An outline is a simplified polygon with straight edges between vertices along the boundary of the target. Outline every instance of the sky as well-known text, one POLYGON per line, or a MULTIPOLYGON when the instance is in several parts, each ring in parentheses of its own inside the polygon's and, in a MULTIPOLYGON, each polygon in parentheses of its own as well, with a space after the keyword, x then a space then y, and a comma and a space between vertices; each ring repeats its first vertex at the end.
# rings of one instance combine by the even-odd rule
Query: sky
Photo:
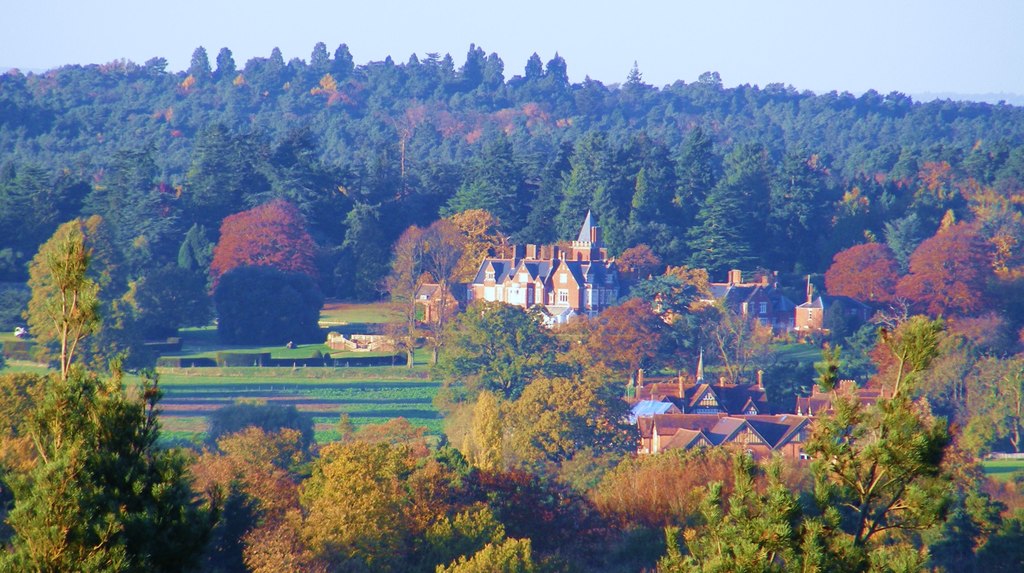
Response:
POLYGON ((518 0, 514 2, 393 0, 277 0, 179 0, 159 3, 142 0, 27 0, 0 8, 0 66, 40 71, 68 64, 105 63, 122 57, 140 64, 155 56, 167 58, 170 71, 186 69, 196 46, 205 46, 212 63, 221 47, 229 47, 240 69, 251 57, 266 57, 278 46, 287 60, 297 57, 308 61, 315 42, 325 41, 331 54, 340 43, 347 43, 357 65, 390 57, 404 63, 411 54, 449 53, 460 67, 471 43, 502 57, 506 78, 522 74, 528 57, 535 51, 545 63, 557 52, 566 60, 571 81, 578 82, 587 76, 607 84, 624 82, 635 61, 646 83, 661 87, 679 80, 694 82, 704 71, 718 71, 725 85, 782 83, 818 93, 848 91, 857 95, 872 89, 884 94, 897 90, 907 94, 1024 95, 1024 0, 763 0, 645 1, 518 0))

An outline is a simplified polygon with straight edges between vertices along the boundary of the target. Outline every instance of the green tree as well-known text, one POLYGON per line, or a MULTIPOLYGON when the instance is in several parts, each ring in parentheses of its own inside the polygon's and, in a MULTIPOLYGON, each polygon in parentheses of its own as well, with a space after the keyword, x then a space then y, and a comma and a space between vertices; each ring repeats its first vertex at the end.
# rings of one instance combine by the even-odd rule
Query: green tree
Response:
POLYGON ((1008 441, 1014 452, 1020 452, 1024 446, 1024 358, 1018 357, 1003 359, 989 357, 977 362, 967 380, 969 387, 968 401, 969 421, 965 430, 965 440, 973 451, 985 452, 1002 440, 1008 441))
POLYGON ((31 263, 29 285, 32 290, 32 295, 25 315, 32 333, 40 344, 58 343, 61 378, 66 380, 83 339, 99 330, 101 326, 99 290, 99 284, 88 273, 93 250, 87 246, 82 220, 75 220, 62 225, 50 240, 43 245, 31 263))
POLYGON ((782 480, 782 467, 779 459, 767 467, 767 485, 762 492, 755 484, 756 466, 747 456, 739 455, 734 458, 733 490, 727 499, 723 492, 723 482, 714 482, 708 486, 708 493, 700 508, 703 526, 685 531, 685 542, 689 555, 683 555, 679 548, 677 527, 667 527, 666 532, 669 551, 659 563, 659 570, 668 573, 696 572, 775 571, 800 571, 799 541, 801 533, 800 521, 802 516, 797 499, 782 480))
POLYGON ((212 74, 207 51, 203 46, 199 46, 194 51, 191 58, 190 66, 188 70, 188 74, 197 80, 204 80, 209 78, 212 74))
POLYGON ((155 384, 144 384, 135 398, 127 395, 118 376, 106 381, 79 371, 64 379, 51 379, 42 398, 29 414, 28 432, 35 447, 36 463, 28 473, 4 476, 16 500, 7 521, 14 532, 9 551, 0 562, 1 569, 23 571, 181 571, 196 565, 217 512, 195 505, 184 454, 155 447, 159 432, 155 410, 160 394, 155 384))
POLYGON ((214 294, 214 302, 218 319, 217 329, 220 339, 231 344, 283 344, 290 342, 322 341, 318 324, 320 310, 323 304, 323 297, 315 283, 306 274, 288 273, 269 267, 242 266, 234 269, 222 276, 214 294))
POLYGON ((494 392, 507 399, 517 398, 529 382, 537 376, 554 372, 555 365, 554 358, 555 342, 536 316, 518 307, 495 302, 475 301, 449 325, 446 344, 435 369, 449 382, 462 381, 474 392, 486 390, 494 392))
POLYGON ((726 157, 724 175, 704 199, 695 224, 688 234, 692 254, 690 265, 705 268, 715 276, 733 268, 751 268, 761 261, 758 254, 762 250, 753 248, 755 244, 761 241, 767 222, 767 210, 755 207, 770 204, 768 157, 766 149, 757 144, 737 145, 726 157))
POLYGON ((688 228, 693 224, 697 215, 697 210, 705 201, 709 193, 715 186, 720 176, 721 162, 714 152, 712 140, 699 125, 689 133, 680 148, 676 161, 676 174, 677 184, 674 201, 683 211, 682 228, 688 228))

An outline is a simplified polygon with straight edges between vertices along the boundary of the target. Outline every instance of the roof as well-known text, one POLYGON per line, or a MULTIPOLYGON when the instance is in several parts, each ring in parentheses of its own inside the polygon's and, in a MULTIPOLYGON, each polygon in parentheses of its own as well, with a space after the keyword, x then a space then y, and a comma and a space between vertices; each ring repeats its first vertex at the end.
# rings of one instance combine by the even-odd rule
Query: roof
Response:
POLYGON ((869 309, 871 308, 864 303, 855 299, 846 296, 832 295, 820 295, 809 301, 801 304, 796 308, 807 309, 811 309, 818 308, 823 309, 831 306, 837 303, 844 304, 853 307, 859 307, 869 309))
POLYGON ((630 417, 632 422, 635 422, 637 418, 646 417, 667 413, 675 409, 678 412, 674 405, 670 402, 647 400, 642 400, 634 405, 631 409, 631 413, 630 417))
POLYGON ((577 241, 580 242, 591 242, 593 224, 592 221, 591 211, 589 209, 581 227, 577 241))
POLYGON ((732 441, 747 428, 760 438, 769 449, 776 449, 788 443, 803 429, 809 424, 809 418, 790 414, 734 416, 698 414, 673 414, 667 413, 652 416, 639 424, 643 437, 651 437, 656 433, 662 441, 662 448, 677 447, 681 443, 691 443, 696 437, 697 432, 702 433, 712 445, 720 445, 732 441), (683 432, 680 438, 674 437, 683 432))

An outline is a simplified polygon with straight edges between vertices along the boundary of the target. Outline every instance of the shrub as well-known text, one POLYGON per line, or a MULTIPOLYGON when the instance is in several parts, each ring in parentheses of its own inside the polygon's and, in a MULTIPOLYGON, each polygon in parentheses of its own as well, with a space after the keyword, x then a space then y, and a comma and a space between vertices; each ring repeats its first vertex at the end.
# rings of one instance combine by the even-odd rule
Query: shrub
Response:
POLYGON ((302 415, 293 405, 289 406, 241 403, 225 406, 215 411, 210 415, 207 436, 207 444, 214 447, 218 439, 226 435, 235 433, 249 427, 257 427, 268 433, 273 433, 285 428, 297 430, 302 434, 302 447, 307 450, 312 443, 314 434, 312 417, 302 415))
POLYGON ((303 274, 283 272, 272 268, 247 266, 234 269, 222 276, 214 295, 218 319, 218 334, 224 342, 234 344, 283 344, 287 342, 311 342, 320 340, 318 320, 323 301, 322 294, 311 278, 303 274))

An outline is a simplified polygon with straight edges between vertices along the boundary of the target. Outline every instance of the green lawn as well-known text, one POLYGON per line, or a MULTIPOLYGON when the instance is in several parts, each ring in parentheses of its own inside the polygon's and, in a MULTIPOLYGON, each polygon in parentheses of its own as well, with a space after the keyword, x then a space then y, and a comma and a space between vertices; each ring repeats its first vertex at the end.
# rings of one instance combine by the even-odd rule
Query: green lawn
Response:
POLYGON ((1003 481, 1011 479, 1014 473, 1024 471, 1024 459, 1000 459, 996 460, 985 460, 981 462, 985 475, 997 480, 1003 481))
POLYGON ((385 303, 370 303, 354 304, 328 301, 321 311, 320 320, 321 326, 328 326, 344 324, 374 324, 392 322, 399 320, 399 316, 385 303))
POLYGON ((813 363, 821 360, 822 350, 819 346, 811 344, 787 344, 775 346, 775 350, 780 354, 780 360, 791 360, 803 363, 813 363))

